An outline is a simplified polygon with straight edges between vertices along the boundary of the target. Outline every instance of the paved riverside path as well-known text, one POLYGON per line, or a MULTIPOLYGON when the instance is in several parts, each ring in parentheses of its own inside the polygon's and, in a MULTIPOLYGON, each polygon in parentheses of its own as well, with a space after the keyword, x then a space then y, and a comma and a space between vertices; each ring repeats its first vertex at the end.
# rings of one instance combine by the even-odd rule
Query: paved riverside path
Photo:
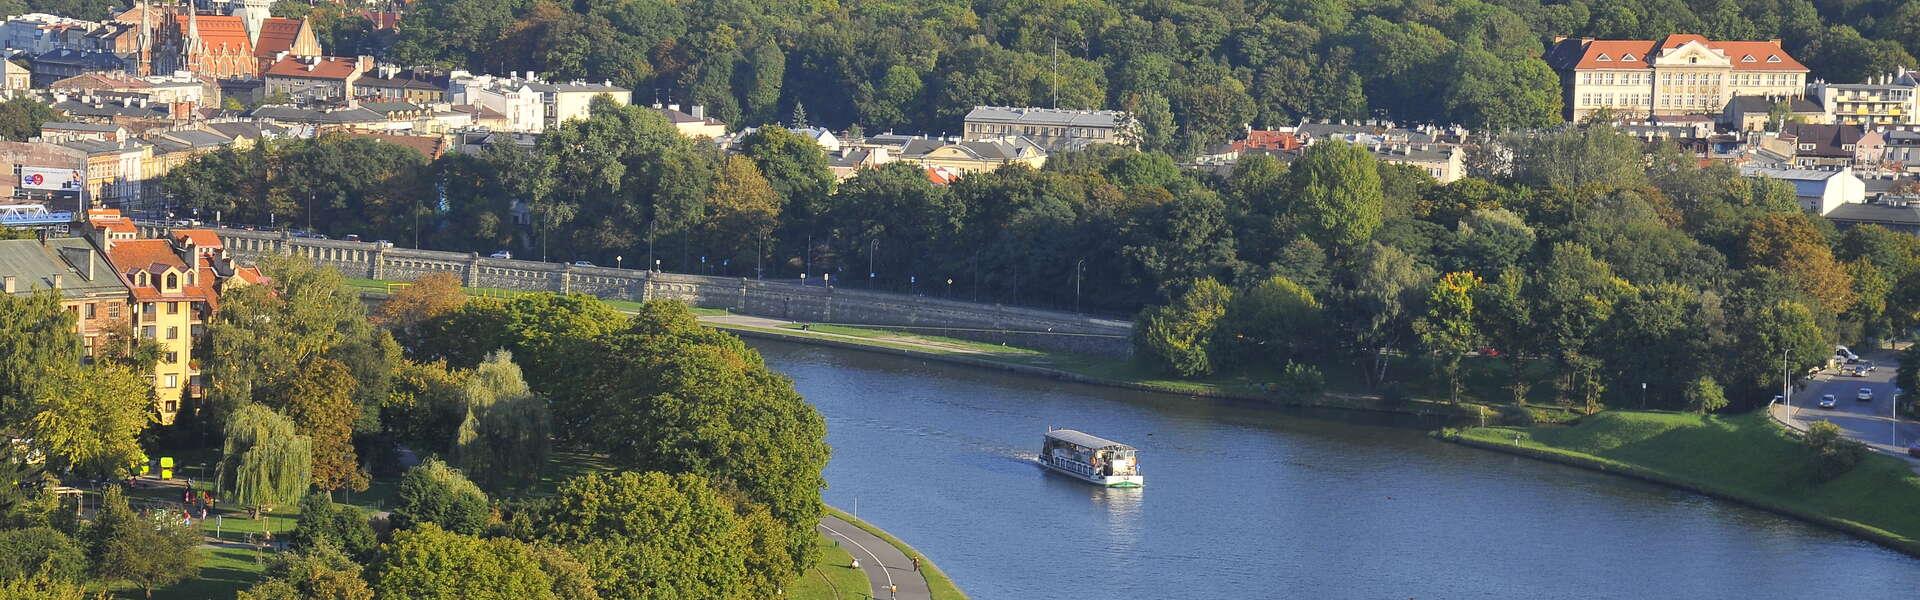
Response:
POLYGON ((861 568, 870 581, 872 597, 879 600, 931 600, 930 590, 924 577, 914 569, 911 559, 890 543, 833 515, 822 515, 819 530, 836 541, 861 563, 861 568), (888 585, 897 586, 897 594, 888 592, 888 585))
POLYGON ((1824 370, 1806 380, 1806 387, 1795 391, 1788 403, 1772 405, 1769 409, 1774 417, 1796 430, 1804 431, 1811 422, 1826 421, 1840 426, 1845 436, 1860 442, 1876 451, 1906 460, 1916 472, 1920 472, 1920 459, 1907 455, 1906 446, 1920 439, 1920 422, 1903 418, 1896 424, 1891 415, 1895 385, 1893 381, 1898 367, 1898 353, 1889 351, 1861 352, 1862 357, 1875 361, 1876 369, 1864 377, 1843 376, 1832 370, 1824 370), (1828 394, 1836 396, 1836 407, 1832 409, 1818 408, 1820 397, 1828 394), (1874 400, 1865 402, 1856 400, 1857 392, 1862 387, 1874 390, 1874 400), (1897 426, 1898 443, 1894 439, 1897 426))

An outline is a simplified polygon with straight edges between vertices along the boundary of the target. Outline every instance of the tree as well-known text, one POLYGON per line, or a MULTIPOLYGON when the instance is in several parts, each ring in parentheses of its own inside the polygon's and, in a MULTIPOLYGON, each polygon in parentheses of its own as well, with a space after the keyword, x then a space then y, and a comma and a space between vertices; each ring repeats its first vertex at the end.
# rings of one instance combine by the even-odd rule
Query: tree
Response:
POLYGON ((397 532, 376 566, 373 586, 379 597, 430 600, 558 600, 552 589, 552 577, 542 571, 540 559, 528 544, 508 538, 484 539, 445 531, 430 522, 411 529, 397 532))
POLYGON ((298 434, 292 420, 264 406, 249 403, 228 419, 222 457, 218 465, 216 485, 221 497, 236 505, 263 511, 296 501, 312 483, 313 456, 311 438, 298 434))
POLYGON ((351 556, 362 558, 370 557, 377 548, 377 540, 366 515, 357 507, 332 502, 325 493, 315 492, 309 494, 301 501, 299 517, 289 537, 289 542, 294 549, 308 549, 326 545, 331 551, 344 552, 351 556))
MULTIPOLYGON (((663 600, 677 598, 767 597, 778 589, 749 589, 750 578, 746 568, 750 536, 732 504, 710 487, 706 479, 697 475, 625 472, 611 475, 589 474, 564 482, 554 497, 539 507, 531 529, 546 540, 576 548, 594 574, 600 592, 608 596, 638 600, 663 600)), ((776 555, 784 553, 784 539, 769 549, 776 555)), ((785 565, 775 565, 774 573, 785 572, 785 565)))
POLYGON ((348 417, 356 427, 373 428, 373 408, 385 399, 398 349, 390 336, 372 327, 365 317, 365 305, 357 293, 347 288, 339 270, 318 266, 305 260, 272 258, 261 261, 262 271, 272 279, 271 285, 246 286, 225 291, 206 334, 210 342, 205 368, 210 384, 211 425, 217 426, 246 403, 257 402, 286 412, 297 398, 290 390, 302 377, 310 388, 350 381, 354 413, 348 417), (336 360, 351 375, 351 379, 311 379, 339 374, 316 371, 313 364, 321 358, 336 360))
POLYGON ((50 106, 31 97, 23 96, 0 102, 0 135, 11 141, 24 142, 31 138, 39 136, 42 124, 48 121, 56 120, 57 116, 50 106))
POLYGON ((353 425, 360 412, 351 399, 355 381, 344 364, 336 360, 323 358, 307 363, 294 377, 287 389, 286 412, 301 432, 308 437, 313 455, 310 467, 314 485, 319 489, 329 491, 340 489, 365 490, 369 484, 370 477, 360 469, 352 441, 353 425))
POLYGON ((1803 436, 1803 443, 1811 451, 1815 483, 1830 481, 1850 471, 1866 457, 1867 450, 1861 443, 1847 438, 1840 427, 1828 421, 1813 421, 1803 436))
POLYGON ((60 295, 49 290, 26 295, 0 294, 0 424, 16 424, 24 422, 35 414, 34 403, 37 388, 49 380, 48 373, 55 368, 76 364, 80 361, 81 349, 74 314, 61 307, 60 295))
POLYGON ((717 256, 730 256, 739 261, 742 269, 747 263, 746 258, 751 255, 758 276, 767 248, 778 225, 781 211, 781 198, 751 159, 739 156, 729 156, 720 171, 707 200, 709 217, 703 227, 704 245, 717 256))
POLYGON ((1274 276, 1234 295, 1216 330, 1223 359, 1248 364, 1257 360, 1269 366, 1277 367, 1294 360, 1305 360, 1309 349, 1321 347, 1321 305, 1306 288, 1282 276, 1274 276))
POLYGON ((1351 348, 1371 357, 1371 368, 1366 369, 1370 388, 1384 383, 1388 358, 1410 331, 1410 323, 1436 275, 1432 269, 1423 265, 1401 250, 1372 241, 1353 257, 1351 267, 1343 271, 1328 303, 1329 321, 1345 333, 1335 337, 1350 340, 1351 348))
POLYGON ((1289 187, 1294 195, 1293 210, 1300 213, 1302 231, 1338 255, 1347 253, 1367 241, 1381 224, 1383 200, 1378 172, 1373 157, 1360 147, 1338 142, 1323 142, 1310 147, 1288 170, 1289 187))
POLYGON ((55 581, 82 582, 89 565, 86 551, 76 540, 51 527, 39 526, 29 528, 0 530, 0 581, 24 580, 41 574, 55 581))
POLYGON ((1232 300, 1232 291, 1212 279, 1203 279, 1196 282, 1172 304, 1147 309, 1136 319, 1137 327, 1133 343, 1142 357, 1164 371, 1184 377, 1190 377, 1211 373, 1214 367, 1211 345, 1217 334, 1219 322, 1227 313, 1232 300))
POLYGON ((1710 376, 1703 375, 1690 383, 1684 393, 1689 411, 1698 414, 1704 414, 1716 411, 1727 406, 1728 402, 1722 389, 1714 379, 1710 376))
POLYGON ((455 433, 466 414, 464 388, 469 371, 449 370, 445 360, 426 363, 404 362, 396 369, 392 391, 379 410, 384 433, 395 442, 423 454, 447 454, 455 437, 455 433))
POLYGON ((129 465, 146 461, 137 438, 157 416, 152 412, 150 381, 124 366, 102 363, 87 367, 69 366, 50 370, 46 379, 35 391, 37 413, 31 418, 26 429, 34 443, 45 450, 61 464, 73 467, 84 473, 112 475, 122 472, 129 465))
POLYGON ((419 278, 395 292, 382 304, 373 319, 374 323, 388 328, 403 346, 410 348, 420 343, 417 328, 426 322, 457 310, 467 301, 461 288, 459 279, 450 273, 434 273, 419 278))
POLYGON ((396 493, 397 504, 391 515, 395 528, 415 528, 425 524, 434 524, 454 533, 477 534, 484 530, 490 517, 488 498, 482 491, 458 471, 437 459, 431 459, 408 470, 399 483, 396 493))
POLYGON ((1547 127, 1561 122, 1562 103, 1559 77, 1541 58, 1530 56, 1520 60, 1509 60, 1479 49, 1461 45, 1447 60, 1449 72, 1444 76, 1447 83, 1442 93, 1441 106, 1453 121, 1472 128, 1497 130, 1547 127))
POLYGON ((1441 360, 1441 371, 1447 378, 1451 402, 1457 403, 1462 390, 1460 368, 1462 359, 1480 346, 1481 334, 1475 324, 1473 294, 1482 284, 1482 280, 1473 274, 1466 272, 1454 272, 1442 276, 1429 291, 1425 315, 1412 325, 1427 352, 1441 360))
POLYGON ((267 580, 239 593, 238 600, 374 600, 373 591, 361 575, 362 568, 329 542, 321 541, 294 552, 276 554, 267 570, 267 580))
POLYGON ((1822 309, 1836 313, 1844 312, 1851 308, 1856 299, 1853 294, 1853 280, 1842 264, 1833 257, 1832 250, 1824 235, 1806 215, 1797 212, 1786 214, 1772 214, 1755 221, 1748 228, 1743 256, 1748 264, 1773 268, 1788 278, 1802 294, 1819 301, 1822 309))
POLYGON ((450 454, 463 473, 471 474, 481 488, 496 491, 523 488, 538 482, 549 452, 551 417, 546 401, 530 391, 509 351, 496 351, 475 369, 464 388, 466 416, 458 428, 450 454))
POLYGON ((144 590, 150 599, 154 589, 167 586, 192 576, 197 572, 200 553, 201 534, 199 529, 165 513, 157 514, 151 518, 134 515, 116 486, 103 497, 100 510, 93 529, 95 572, 103 580, 128 582, 144 590))

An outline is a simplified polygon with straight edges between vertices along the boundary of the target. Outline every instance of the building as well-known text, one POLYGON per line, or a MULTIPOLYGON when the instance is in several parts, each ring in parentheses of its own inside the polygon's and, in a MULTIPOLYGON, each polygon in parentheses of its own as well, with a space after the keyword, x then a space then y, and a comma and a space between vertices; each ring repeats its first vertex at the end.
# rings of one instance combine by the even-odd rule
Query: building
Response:
POLYGON ((1859 126, 1869 130, 1881 128, 1920 125, 1920 76, 1901 68, 1891 74, 1875 77, 1866 83, 1836 84, 1817 80, 1809 86, 1809 93, 1818 99, 1833 123, 1859 126))
POLYGON ((994 170, 1009 164, 1023 164, 1036 169, 1044 166, 1048 155, 1047 151, 1023 136, 1012 135, 995 139, 954 141, 939 139, 915 139, 908 142, 894 154, 898 160, 916 163, 931 169, 940 169, 958 173, 971 173, 994 170))
POLYGON ((1728 103, 1722 114, 1721 122, 1731 129, 1745 132, 1774 131, 1789 123, 1830 124, 1832 119, 1823 106, 1809 99, 1802 97, 1735 96, 1728 103), (1779 110, 1779 123, 1774 122, 1776 106, 1779 110))
POLYGON ((80 238, 48 238, 37 240, 0 240, 0 289, 9 294, 24 295, 51 290, 60 293, 62 305, 76 317, 77 334, 81 337, 86 357, 94 357, 104 350, 115 329, 124 329, 129 326, 131 292, 119 279, 112 268, 88 240, 80 238))
POLYGON ((570 120, 588 117, 592 100, 604 96, 621 105, 631 104, 631 91, 606 82, 592 83, 577 80, 566 83, 550 83, 536 77, 530 72, 522 76, 499 77, 490 75, 475 76, 463 71, 455 71, 451 76, 448 92, 454 104, 482 107, 503 115, 509 131, 539 133, 570 120))
POLYGON ((1712 41, 1694 34, 1672 34, 1658 40, 1598 40, 1591 38, 1556 37, 1544 58, 1561 76, 1566 118, 1580 121, 1603 109, 1625 117, 1689 114, 1719 114, 1734 96, 1802 97, 1808 69, 1786 53, 1779 41, 1712 41))
POLYGON ((372 66, 372 58, 364 56, 355 58, 306 56, 289 56, 276 61, 264 72, 265 92, 269 98, 285 97, 299 103, 340 101, 356 97, 354 85, 372 66))
POLYGON ((150 19, 155 11, 162 14, 153 37, 151 56, 153 73, 183 70, 214 79, 259 77, 268 67, 286 57, 315 57, 324 54, 307 20, 269 17, 270 0, 242 0, 235 5, 236 15, 202 14, 187 6, 150 7, 144 3, 122 13, 116 20, 136 23, 150 19))
POLYGON ((1844 205, 1866 203, 1865 185, 1850 169, 1844 168, 1837 170, 1785 169, 1746 167, 1742 169, 1742 175, 1783 181, 1793 186, 1802 208, 1814 214, 1825 215, 1844 205))
POLYGON ((147 174, 145 168, 152 158, 153 145, 138 139, 125 139, 116 141, 88 140, 74 140, 58 144, 84 153, 86 157, 86 196, 92 206, 107 206, 138 210, 145 210, 147 174))
POLYGON ((1884 132, 1885 146, 1881 162, 1888 170, 1899 172, 1920 173, 1920 131, 1895 130, 1884 132))
POLYGON ((1902 200, 1901 201, 1842 205, 1827 214, 1826 218, 1840 228, 1869 224, 1878 225, 1893 231, 1914 235, 1920 235, 1920 203, 1902 200))
POLYGON ((0 197, 38 202, 53 210, 79 211, 90 198, 82 198, 87 189, 86 183, 87 153, 54 143, 0 141, 0 163, 11 167, 11 176, 0 179, 0 197))
POLYGON ((30 13, 22 15, 9 16, 4 23, 0 23, 0 44, 7 48, 39 54, 59 49, 82 49, 87 34, 101 27, 100 23, 69 18, 43 13, 30 13))
POLYGON ((701 105, 688 106, 688 112, 682 112, 678 104, 663 105, 656 103, 651 107, 659 112, 682 136, 693 139, 703 138, 716 139, 724 137, 727 133, 727 125, 723 122, 705 115, 705 107, 701 105))
POLYGON ((32 74, 30 66, 30 59, 22 55, 9 55, 0 60, 0 95, 10 98, 24 94, 32 89, 32 74))
POLYGON ((1009 136, 1022 136, 1048 152, 1078 149, 1091 144, 1103 143, 1130 146, 1137 145, 1135 122, 1126 112, 1117 111, 977 106, 964 117, 963 141, 971 141, 1000 139, 1009 136))
POLYGON ((1795 123, 1784 126, 1778 139, 1792 150, 1790 163, 1793 167, 1803 169, 1837 170, 1877 162, 1884 151, 1883 137, 1877 132, 1864 131, 1859 126, 1806 124, 1795 123))
POLYGON ((42 124, 39 137, 42 142, 58 143, 76 140, 118 141, 130 137, 125 127, 108 124, 48 121, 42 124))
POLYGON ((62 48, 48 51, 34 56, 30 62, 30 83, 37 88, 49 87, 55 82, 88 73, 109 72, 123 72, 127 65, 117 56, 106 53, 62 48))
POLYGON ((1426 173, 1442 184, 1448 184, 1465 177, 1464 151, 1459 145, 1435 143, 1417 144, 1410 143, 1374 144, 1366 147, 1378 162, 1409 166, 1426 173))
POLYGON ((437 104, 447 102, 447 75, 413 70, 403 70, 393 65, 377 65, 369 72, 364 74, 355 85, 356 97, 368 101, 403 102, 418 104, 437 104))

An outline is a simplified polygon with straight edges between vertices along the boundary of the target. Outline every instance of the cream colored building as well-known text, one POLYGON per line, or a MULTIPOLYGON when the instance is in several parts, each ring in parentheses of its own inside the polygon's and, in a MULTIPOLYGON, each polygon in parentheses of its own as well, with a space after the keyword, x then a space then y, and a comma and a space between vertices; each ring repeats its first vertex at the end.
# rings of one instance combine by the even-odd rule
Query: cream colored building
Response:
POLYGON ((1009 164, 1023 164, 1037 169, 1045 165, 1048 154, 1044 149, 1021 136, 1010 136, 1001 138, 984 140, 952 141, 937 139, 916 139, 907 142, 897 153, 897 160, 917 163, 925 167, 961 173, 970 173, 994 170, 1009 164))
POLYGON ((1861 126, 1868 129, 1920 125, 1920 75, 1901 68, 1891 74, 1875 77, 1865 83, 1849 84, 1833 84, 1818 80, 1809 86, 1809 94, 1817 98, 1834 123, 1861 126))
POLYGON ((1546 61, 1561 75, 1566 117, 1579 121, 1605 108, 1620 117, 1695 114, 1719 114, 1733 96, 1794 97, 1803 96, 1808 69, 1785 52, 1778 41, 1711 41, 1699 35, 1673 34, 1658 40, 1597 40, 1590 38, 1557 38, 1546 54, 1546 61))

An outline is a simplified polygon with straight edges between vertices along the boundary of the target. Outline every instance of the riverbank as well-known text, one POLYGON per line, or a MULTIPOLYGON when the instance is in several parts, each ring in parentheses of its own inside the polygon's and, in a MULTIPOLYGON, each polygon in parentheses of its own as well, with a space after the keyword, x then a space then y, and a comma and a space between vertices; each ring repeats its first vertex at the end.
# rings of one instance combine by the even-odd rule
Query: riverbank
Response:
MULTIPOLYGON (((1415 398, 1389 399, 1377 395, 1334 391, 1305 396, 1292 396, 1264 390, 1261 383, 1248 376, 1217 376, 1195 380, 1165 378, 1126 360, 1022 348, 870 327, 803 324, 765 318, 730 315, 702 317, 702 323, 743 336, 927 359, 1095 385, 1288 407, 1346 410, 1413 415, 1457 422, 1491 422, 1501 418, 1498 406, 1467 402, 1456 404, 1415 398)), ((1537 422, 1558 422, 1570 420, 1573 414, 1551 408, 1529 407, 1537 422)))
POLYGON ((1797 439, 1760 412, 1728 417, 1649 412, 1612 411, 1594 415, 1571 427, 1489 427, 1440 431, 1436 437, 1460 444, 1636 478, 1743 504, 1839 530, 1920 558, 1920 514, 1910 507, 1920 506, 1920 481, 1902 460, 1872 454, 1852 471, 1826 483, 1814 483, 1811 454, 1797 439))
POLYGON ((852 515, 829 505, 826 513, 881 539, 911 559, 918 559, 919 573, 924 579, 933 600, 967 600, 968 598, 937 565, 916 549, 883 530, 852 515))

